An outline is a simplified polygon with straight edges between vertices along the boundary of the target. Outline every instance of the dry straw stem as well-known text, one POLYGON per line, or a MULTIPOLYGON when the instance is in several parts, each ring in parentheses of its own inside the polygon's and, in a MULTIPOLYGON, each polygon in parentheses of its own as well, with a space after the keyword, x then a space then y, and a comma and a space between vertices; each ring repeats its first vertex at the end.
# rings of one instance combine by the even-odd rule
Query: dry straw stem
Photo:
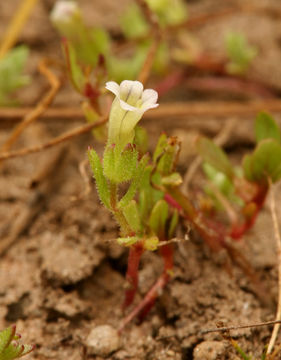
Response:
POLYGON ((47 79, 51 87, 47 94, 43 98, 34 109, 33 109, 28 113, 26 115, 23 119, 13 130, 6 142, 1 146, 0 150, 0 154, 8 151, 15 142, 26 127, 36 120, 45 112, 47 108, 51 103, 56 95, 60 87, 60 83, 56 76, 48 69, 45 59, 39 65, 39 70, 47 79))
MULTIPOLYGON (((271 187, 270 206, 271 215, 273 223, 274 233, 275 238, 276 242, 277 257, 278 267, 278 301, 276 317, 276 321, 281 321, 281 239, 280 234, 277 217, 275 200, 274 195, 274 185, 273 187, 270 179, 270 183, 271 187)), ((274 326, 270 341, 268 346, 267 353, 268 355, 272 352, 278 333, 280 327, 280 323, 276 323, 276 325, 274 326)))
POLYGON ((152 45, 150 47, 148 51, 147 56, 142 67, 138 76, 138 80, 144 84, 146 83, 149 77, 152 67, 156 54, 158 48, 160 43, 161 37, 161 32, 158 21, 156 16, 150 9, 147 3, 143 0, 136 0, 136 2, 140 7, 145 17, 151 28, 153 39, 152 45))
POLYGON ((5 34, 4 35, 3 40, 0 47, 0 59, 4 57, 7 52, 11 49, 16 42, 19 34, 31 13, 38 0, 22 0, 20 5, 17 10, 9 25, 5 34))
MULTIPOLYGON (((224 118, 228 116, 235 115, 247 116, 255 114, 260 111, 266 111, 280 113, 281 111, 281 102, 279 99, 271 100, 248 101, 243 103, 234 101, 224 101, 204 102, 200 101, 180 102, 163 103, 160 107, 155 109, 151 112, 145 113, 143 118, 156 119, 160 119, 170 117, 185 117, 198 116, 202 117, 207 116, 214 116, 220 118, 224 118)), ((60 120, 75 121, 79 119, 84 119, 84 114, 80 107, 64 107, 60 108, 48 108, 41 117, 42 119, 51 120, 60 120)), ((19 119, 27 115, 33 108, 0 108, 0 124, 2 125, 8 126, 19 119)))
POLYGON ((233 330, 243 329, 248 328, 252 328, 266 326, 278 324, 280 325, 281 321, 281 320, 272 320, 274 321, 269 321, 265 322, 250 324, 233 326, 223 327, 219 327, 214 329, 210 329, 202 330, 199 332, 202 334, 212 333, 215 332, 223 332, 233 330))
POLYGON ((100 122, 84 125, 69 131, 45 143, 22 149, 1 154, 0 155, 0 161, 6 160, 12 158, 23 156, 33 153, 40 152, 69 140, 75 137, 83 134, 88 132, 97 127, 101 126, 106 123, 108 119, 108 115, 101 117, 100 122))

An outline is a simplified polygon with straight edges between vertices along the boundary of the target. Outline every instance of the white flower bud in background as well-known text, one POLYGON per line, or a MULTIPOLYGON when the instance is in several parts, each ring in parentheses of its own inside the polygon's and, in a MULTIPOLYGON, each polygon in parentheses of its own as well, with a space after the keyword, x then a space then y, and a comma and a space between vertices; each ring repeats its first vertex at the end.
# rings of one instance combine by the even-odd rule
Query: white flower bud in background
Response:
POLYGON ((112 81, 106 83, 106 88, 113 93, 116 97, 112 104, 109 120, 108 144, 115 144, 122 149, 129 143, 132 143, 134 138, 134 129, 138 122, 139 122, 145 111, 157 107, 158 94, 155 90, 149 89, 143 90, 143 86, 140 81, 123 80, 120 85, 112 81))
POLYGON ((82 18, 81 12, 79 7, 76 1, 66 0, 62 0, 56 2, 52 10, 50 15, 50 19, 52 23, 63 36, 68 36, 72 33, 74 33, 76 28, 81 26, 82 18))

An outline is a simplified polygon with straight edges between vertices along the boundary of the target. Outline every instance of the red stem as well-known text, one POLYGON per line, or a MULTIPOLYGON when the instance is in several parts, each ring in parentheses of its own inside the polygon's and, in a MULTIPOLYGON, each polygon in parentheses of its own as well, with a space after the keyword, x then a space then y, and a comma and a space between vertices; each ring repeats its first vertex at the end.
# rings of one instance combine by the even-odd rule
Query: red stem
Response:
POLYGON ((268 190, 268 186, 265 186, 261 185, 258 192, 251 202, 255 204, 256 208, 254 212, 251 217, 246 220, 243 224, 234 224, 231 229, 229 234, 232 239, 239 240, 248 230, 252 228, 255 223, 257 216, 259 213, 264 204, 268 190))
POLYGON ((125 293, 125 299, 123 305, 123 309, 124 309, 130 305, 133 301, 137 290, 138 284, 138 273, 140 261, 140 259, 144 251, 143 245, 142 243, 138 243, 131 246, 129 252, 128 263, 126 275, 126 279, 129 284, 129 288, 125 293))
POLYGON ((146 316, 153 306, 156 300, 159 295, 160 290, 164 288, 170 279, 173 269, 174 262, 173 255, 174 255, 173 246, 170 244, 161 247, 160 252, 164 261, 164 269, 162 274, 143 300, 142 308, 138 314, 138 318, 142 321, 146 316))

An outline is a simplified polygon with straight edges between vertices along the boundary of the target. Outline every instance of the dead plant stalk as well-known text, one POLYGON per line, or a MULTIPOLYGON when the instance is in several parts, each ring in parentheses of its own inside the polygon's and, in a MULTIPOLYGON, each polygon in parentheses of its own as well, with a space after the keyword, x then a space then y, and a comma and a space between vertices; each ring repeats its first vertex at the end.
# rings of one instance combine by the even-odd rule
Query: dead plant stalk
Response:
MULTIPOLYGON (((271 186, 270 207, 271 215, 273 223, 274 234, 276 242, 277 257, 278 267, 278 301, 276 317, 276 321, 280 321, 281 319, 281 240, 276 211, 276 205, 274 195, 274 188, 275 187, 271 186)), ((268 346, 267 353, 268 354, 272 353, 277 336, 280 327, 280 323, 276 323, 274 327, 272 333, 270 341, 268 346)))

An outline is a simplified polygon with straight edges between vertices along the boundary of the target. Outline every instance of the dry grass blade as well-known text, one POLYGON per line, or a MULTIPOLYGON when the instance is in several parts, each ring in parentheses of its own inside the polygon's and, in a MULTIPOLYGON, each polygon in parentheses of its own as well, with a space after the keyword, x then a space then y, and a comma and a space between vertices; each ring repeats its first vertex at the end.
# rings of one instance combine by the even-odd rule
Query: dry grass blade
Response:
MULTIPOLYGON (((271 186, 270 207, 271 215, 273 223, 274 233, 275 238, 276 242, 277 257, 278 267, 278 301, 276 317, 276 321, 281 321, 281 239, 280 234, 277 217, 275 200, 274 195, 274 188, 275 187, 271 186)), ((280 327, 280 323, 277 323, 274 327, 268 347, 267 352, 268 355, 272 352, 278 333, 280 327)))
POLYGON ((7 152, 0 154, 0 161, 6 160, 12 158, 23 156, 25 156, 29 154, 43 151, 48 148, 59 145, 61 143, 69 140, 75 137, 91 131, 92 129, 102 125, 108 120, 108 116, 103 116, 98 123, 93 123, 81 126, 73 130, 71 130, 45 143, 31 147, 22 149, 15 151, 7 152))
POLYGON ((211 333, 216 332, 221 332, 233 330, 250 328, 266 326, 272 325, 279 324, 281 323, 281 320, 272 320, 274 321, 270 321, 258 323, 243 325, 232 326, 226 327, 218 327, 218 328, 202 330, 200 333, 203 334, 211 333))
POLYGON ((19 34, 27 20, 38 0, 23 0, 17 10, 3 38, 3 40, 0 47, 0 59, 4 57, 7 52, 11 49, 16 42, 19 34))
MULTIPOLYGON (((202 117, 207 116, 213 116, 223 118, 233 115, 247 116, 256 114, 258 111, 281 112, 281 102, 278 98, 274 100, 269 100, 249 101, 244 103, 233 101, 224 101, 204 102, 200 101, 180 102, 164 103, 159 107, 150 112, 144 114, 144 118, 157 119, 172 117, 181 117, 198 116, 202 117)), ((48 108, 41 117, 43 119, 54 120, 66 120, 68 121, 80 119, 84 119, 84 114, 80 107, 64 107, 62 108, 48 108)), ((7 126, 22 117, 27 115, 32 109, 28 108, 0 108, 0 124, 7 126)))
POLYGON ((5 143, 1 146, 0 150, 0 154, 4 152, 8 151, 15 142, 26 127, 36 120, 37 120, 40 115, 44 113, 53 100, 59 89, 60 83, 56 76, 48 69, 45 59, 39 65, 39 70, 47 79, 51 86, 50 90, 48 92, 33 110, 25 116, 23 120, 17 125, 8 138, 5 143))

